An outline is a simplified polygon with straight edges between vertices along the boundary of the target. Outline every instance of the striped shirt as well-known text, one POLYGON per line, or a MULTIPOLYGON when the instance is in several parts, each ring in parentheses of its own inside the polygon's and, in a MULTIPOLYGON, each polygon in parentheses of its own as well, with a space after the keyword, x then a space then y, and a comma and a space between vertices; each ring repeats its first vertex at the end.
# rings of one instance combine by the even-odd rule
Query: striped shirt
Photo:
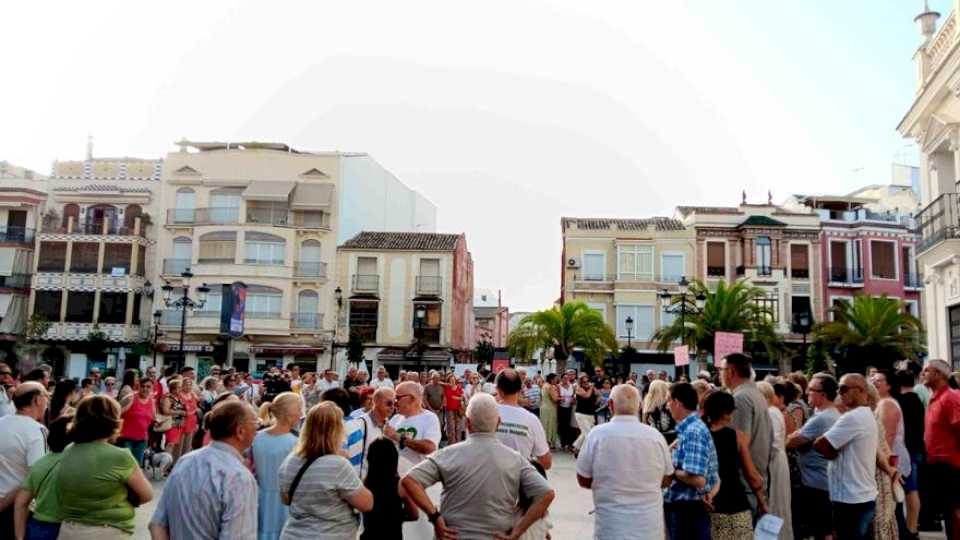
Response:
POLYGON ((711 433, 695 412, 685 418, 676 426, 677 440, 677 445, 673 453, 673 466, 675 470, 681 470, 691 475, 702 476, 706 478, 706 485, 704 489, 699 489, 675 479, 671 485, 664 491, 664 502, 698 500, 708 493, 719 480, 719 470, 718 459, 711 433))
POLYGON ((165 484, 161 498, 150 522, 165 527, 171 540, 215 540, 221 538, 256 538, 258 508, 256 479, 244 464, 242 456, 234 447, 215 440, 209 446, 187 454, 181 458, 165 484))
MULTIPOLYGON (((305 471, 289 504, 289 517, 281 534, 281 540, 302 540, 322 538, 328 540, 355 540, 358 529, 358 519, 346 499, 358 493, 363 487, 357 475, 347 460, 341 456, 332 454, 319 457, 305 471)), ((293 481, 304 462, 304 458, 292 453, 282 464, 279 471, 279 487, 281 493, 288 493, 293 481)))
POLYGON ((531 386, 524 389, 524 396, 528 402, 527 408, 535 409, 540 407, 541 399, 541 389, 537 384, 532 384, 531 386))
POLYGON ((366 451, 374 440, 382 436, 382 430, 376 426, 366 413, 357 418, 344 421, 344 428, 346 439, 343 448, 347 453, 349 462, 359 477, 363 478, 366 473, 366 451))

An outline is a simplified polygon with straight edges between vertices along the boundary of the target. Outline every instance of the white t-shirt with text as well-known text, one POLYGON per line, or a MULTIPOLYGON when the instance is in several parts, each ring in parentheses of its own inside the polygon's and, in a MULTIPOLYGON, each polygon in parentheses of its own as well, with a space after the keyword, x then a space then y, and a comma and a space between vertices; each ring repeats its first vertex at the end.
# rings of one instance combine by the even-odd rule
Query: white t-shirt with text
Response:
POLYGON ((517 451, 525 458, 529 459, 541 457, 549 452, 545 432, 539 418, 524 408, 518 406, 499 404, 500 425, 497 430, 497 439, 503 444, 517 451))
MULTIPOLYGON (((438 447, 441 439, 441 432, 439 420, 436 414, 430 411, 424 410, 420 413, 413 416, 396 415, 390 421, 390 425, 400 434, 405 434, 410 440, 432 440, 438 447)), ((425 455, 415 451, 408 446, 400 451, 400 456, 415 465, 424 459, 425 455)))
POLYGON ((875 476, 878 439, 878 428, 876 420, 870 408, 861 406, 843 414, 824 435, 831 446, 839 451, 839 456, 828 463, 828 482, 831 501, 850 504, 857 504, 875 500, 877 496, 877 489, 875 476))

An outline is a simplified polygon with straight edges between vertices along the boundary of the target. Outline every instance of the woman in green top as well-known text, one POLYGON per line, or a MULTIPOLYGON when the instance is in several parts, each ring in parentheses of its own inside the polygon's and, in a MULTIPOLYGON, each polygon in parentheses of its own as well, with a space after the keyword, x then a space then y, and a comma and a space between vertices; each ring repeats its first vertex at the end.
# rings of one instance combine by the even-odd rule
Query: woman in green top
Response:
POLYGON ((62 456, 62 451, 70 441, 67 428, 72 416, 61 416, 50 423, 47 441, 50 453, 35 462, 23 483, 14 503, 15 521, 15 537, 27 540, 55 540, 58 535, 62 518, 53 475, 62 456), (31 517, 29 508, 30 502, 36 500, 35 509, 31 517))
POLYGON ((63 521, 58 539, 65 540, 95 538, 99 540, 127 538, 134 533, 135 507, 129 500, 134 499, 139 505, 152 499, 152 488, 128 449, 116 447, 111 444, 118 436, 121 425, 121 407, 114 399, 101 395, 84 397, 79 403, 69 430, 73 443, 64 450, 56 476, 63 521))

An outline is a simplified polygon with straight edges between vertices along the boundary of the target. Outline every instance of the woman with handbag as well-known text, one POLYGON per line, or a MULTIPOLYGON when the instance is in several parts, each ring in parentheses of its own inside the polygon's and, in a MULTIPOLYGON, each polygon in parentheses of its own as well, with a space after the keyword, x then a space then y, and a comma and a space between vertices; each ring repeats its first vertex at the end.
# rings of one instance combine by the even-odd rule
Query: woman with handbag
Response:
POLYGON ((183 407, 184 415, 184 419, 175 453, 173 454, 174 464, 184 455, 190 452, 193 448, 193 442, 194 436, 197 431, 199 422, 198 411, 198 399, 193 387, 193 379, 186 378, 181 381, 181 389, 178 398, 180 403, 183 407))
POLYGON ((281 535, 281 540, 302 540, 321 538, 328 540, 354 540, 358 532, 358 521, 354 510, 367 513, 373 509, 373 495, 361 482, 349 460, 338 453, 344 442, 343 413, 334 402, 324 401, 310 409, 296 447, 279 468, 279 487, 283 503, 289 506, 289 515, 281 535))
POLYGON ((58 538, 62 540, 98 540, 129 539, 134 532, 135 507, 152 499, 152 488, 129 451, 111 444, 119 435, 122 421, 119 403, 107 396, 93 395, 80 401, 68 432, 74 443, 64 450, 58 468, 56 482, 63 520, 58 538))
POLYGON ((186 415, 186 410, 180 399, 182 380, 179 376, 168 380, 168 390, 160 400, 161 425, 161 429, 169 425, 171 426, 164 431, 164 451, 174 457, 174 464, 177 457, 176 453, 186 415))

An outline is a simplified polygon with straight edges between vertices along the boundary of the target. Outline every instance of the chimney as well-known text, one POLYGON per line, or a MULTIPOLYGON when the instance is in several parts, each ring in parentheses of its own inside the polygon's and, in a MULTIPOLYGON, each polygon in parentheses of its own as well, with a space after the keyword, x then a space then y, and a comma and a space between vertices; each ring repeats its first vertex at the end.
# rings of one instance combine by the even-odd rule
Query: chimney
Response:
POLYGON ((922 47, 928 45, 936 31, 936 23, 940 16, 940 13, 935 11, 931 11, 928 4, 928 0, 924 0, 924 8, 923 12, 916 16, 913 20, 918 23, 920 32, 924 40, 922 46, 922 47))
POLYGON ((86 152, 86 160, 90 162, 93 158, 93 139, 92 135, 88 135, 87 139, 86 152))

